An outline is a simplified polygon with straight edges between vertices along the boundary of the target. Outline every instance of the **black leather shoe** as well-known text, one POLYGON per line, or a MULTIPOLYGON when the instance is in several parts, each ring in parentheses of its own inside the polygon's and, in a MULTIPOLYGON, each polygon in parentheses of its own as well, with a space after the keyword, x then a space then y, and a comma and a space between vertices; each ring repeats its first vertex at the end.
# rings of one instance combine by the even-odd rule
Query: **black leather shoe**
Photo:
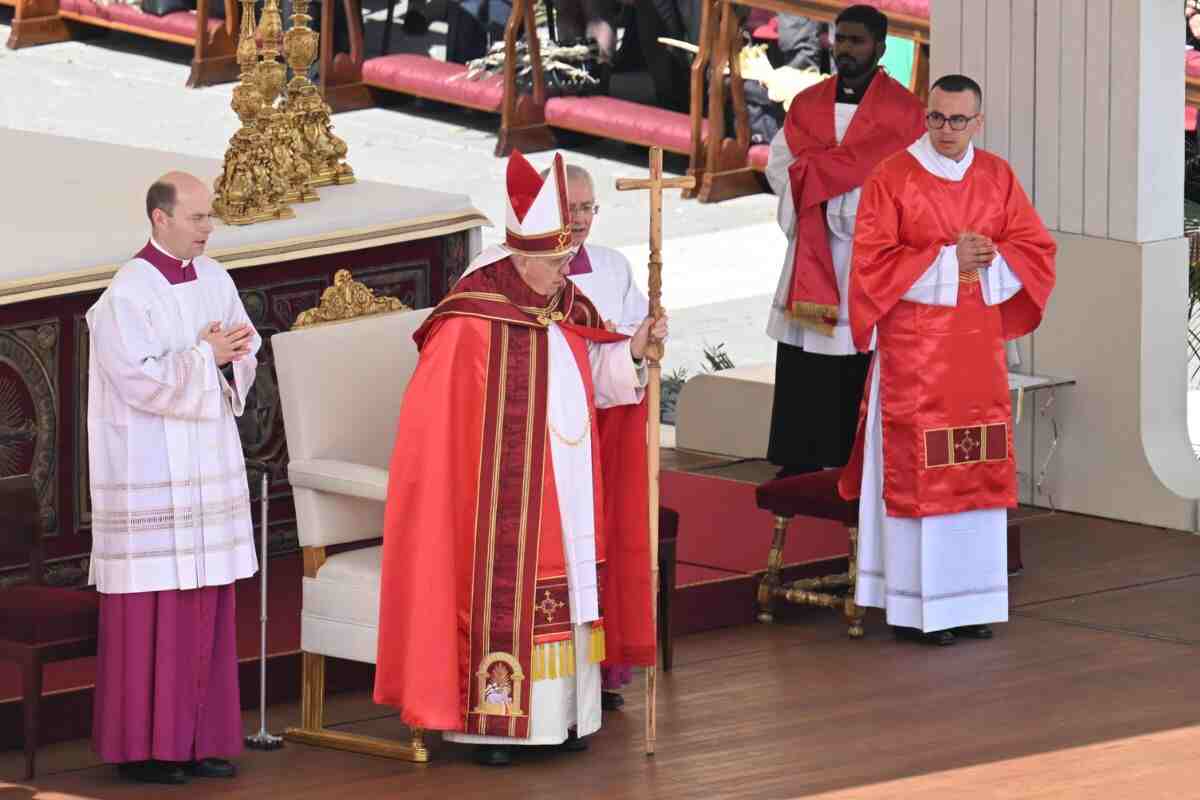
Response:
POLYGON ((188 777, 179 766, 165 762, 155 761, 144 761, 140 762, 126 762, 118 765, 118 773, 122 778, 138 782, 175 785, 188 783, 188 777))
POLYGON ((503 746, 481 745, 476 747, 474 754, 474 760, 480 765, 496 767, 508 766, 512 764, 512 760, 510 748, 503 746))
POLYGON ((602 691, 601 696, 601 702, 602 710, 609 711, 619 710, 624 704, 624 699, 622 695, 616 692, 608 691, 602 691))
POLYGON ((236 766, 224 759, 206 758, 198 761, 187 762, 183 769, 190 775, 203 778, 232 778, 236 776, 236 766))
POLYGON ((956 641, 956 637, 953 631, 949 630, 942 630, 923 633, 922 638, 925 643, 940 646, 946 646, 953 645, 956 641))
POLYGON ((994 634, 989 625, 983 624, 979 625, 975 625, 959 627, 954 629, 954 633, 959 636, 976 639, 992 639, 994 634))
POLYGON ((898 626, 891 626, 896 639, 922 642, 930 645, 945 646, 953 645, 956 640, 954 632, 950 630, 934 631, 926 633, 914 628, 898 626))
POLYGON ((567 752, 579 752, 586 751, 589 747, 588 743, 584 738, 578 737, 574 731, 571 731, 565 741, 559 745, 560 749, 567 752))

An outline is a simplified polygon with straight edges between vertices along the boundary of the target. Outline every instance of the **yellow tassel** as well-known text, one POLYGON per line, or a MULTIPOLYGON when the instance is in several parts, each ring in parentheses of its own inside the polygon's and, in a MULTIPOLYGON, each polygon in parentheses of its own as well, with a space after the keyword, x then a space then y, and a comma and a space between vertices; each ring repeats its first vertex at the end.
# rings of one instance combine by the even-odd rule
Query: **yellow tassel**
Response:
POLYGON ((533 681, 538 681, 544 679, 544 646, 534 645, 532 649, 531 662, 532 660, 531 671, 533 681))
POLYGON ((569 640, 562 649, 564 662, 560 664, 560 671, 563 677, 569 677, 575 675, 575 650, 573 641, 569 640))
POLYGON ((558 661, 560 644, 554 643, 548 646, 550 648, 548 653, 546 674, 548 679, 558 679, 559 666, 558 661))
POLYGON ((606 657, 606 641, 603 627, 593 625, 592 630, 590 644, 590 663, 600 663, 604 661, 606 657))

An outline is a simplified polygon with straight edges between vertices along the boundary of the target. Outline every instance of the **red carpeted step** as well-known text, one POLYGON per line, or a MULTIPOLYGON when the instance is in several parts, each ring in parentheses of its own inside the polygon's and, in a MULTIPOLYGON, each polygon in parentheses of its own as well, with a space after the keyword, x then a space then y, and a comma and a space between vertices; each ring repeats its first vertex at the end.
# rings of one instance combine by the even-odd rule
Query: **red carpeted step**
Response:
POLYGON ((500 76, 491 76, 478 80, 465 79, 467 69, 465 65, 413 54, 394 54, 365 60, 363 67, 363 82, 370 86, 484 111, 499 113, 503 96, 503 83, 500 76))
MULTIPOLYGON (((756 484, 688 473, 667 470, 660 473, 661 504, 680 510, 680 529, 677 556, 679 561, 735 572, 752 573, 764 570, 773 535, 774 517, 757 506, 755 496, 756 484)), ((817 560, 844 557, 848 551, 848 535, 845 527, 836 523, 797 516, 791 523, 784 551, 784 564, 796 564, 817 560)))
MULTIPOLYGON (((302 561, 299 552, 271 559, 268 571, 268 652, 272 654, 294 652, 299 650, 302 561)), ((244 659, 256 657, 260 650, 259 617, 260 578, 256 576, 237 583, 237 637, 239 658, 244 659)), ((44 675, 44 694, 94 685, 94 657, 47 664, 44 675)), ((0 662, 0 702, 19 698, 22 690, 19 668, 8 662, 0 662)))

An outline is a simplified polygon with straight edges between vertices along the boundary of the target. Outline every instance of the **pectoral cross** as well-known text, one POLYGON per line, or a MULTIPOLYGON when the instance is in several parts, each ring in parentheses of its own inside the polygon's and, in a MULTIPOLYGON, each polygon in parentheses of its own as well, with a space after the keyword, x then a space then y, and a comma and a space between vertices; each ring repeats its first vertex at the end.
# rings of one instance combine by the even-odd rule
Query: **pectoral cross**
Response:
MULTIPOLYGON (((648 361, 648 380, 646 401, 648 406, 647 457, 649 508, 649 538, 651 602, 649 611, 655 623, 655 638, 657 642, 658 575, 660 427, 661 360, 664 352, 662 343, 652 339, 648 342, 645 355, 648 361)), ((616 181, 617 191, 650 190, 649 268, 648 287, 650 315, 657 319, 663 315, 661 300, 662 278, 662 192, 664 188, 688 189, 696 186, 694 177, 664 178, 662 172, 662 149, 654 146, 650 151, 650 176, 646 179, 621 178, 616 181)), ((656 702, 657 670, 655 665, 646 668, 646 754, 654 755, 656 738, 656 702)))
MULTIPOLYGON (((618 178, 616 184, 617 191, 649 190, 650 196, 649 263, 648 290, 650 315, 658 319, 662 314, 661 294, 662 284, 662 189, 690 189, 695 187, 695 178, 691 176, 664 178, 662 171, 662 149, 654 146, 650 151, 650 176, 644 179, 618 178)), ((662 360, 663 346, 661 342, 651 341, 647 348, 646 356, 654 364, 662 360)))

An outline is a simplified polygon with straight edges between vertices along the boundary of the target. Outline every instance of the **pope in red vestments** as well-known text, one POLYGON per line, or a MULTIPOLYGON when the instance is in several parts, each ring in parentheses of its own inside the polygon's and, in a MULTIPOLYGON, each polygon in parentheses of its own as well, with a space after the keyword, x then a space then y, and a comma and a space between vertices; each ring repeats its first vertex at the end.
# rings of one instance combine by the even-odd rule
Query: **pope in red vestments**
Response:
POLYGON ((1007 162, 970 144, 982 121, 979 86, 964 76, 941 78, 930 95, 929 132, 909 148, 884 161, 864 186, 856 232, 850 287, 850 321, 855 344, 865 351, 874 333, 878 338, 855 450, 840 484, 845 497, 861 497, 858 603, 885 608, 892 625, 920 631, 939 645, 953 642, 955 633, 989 637, 988 623, 1007 620, 1007 578, 1004 541, 1007 509, 1018 503, 1005 342, 1032 332, 1039 325, 1054 283, 1055 245, 1007 162))
POLYGON ((398 707, 410 726, 442 730, 448 740, 480 744, 479 759, 486 764, 509 763, 508 744, 564 744, 575 750, 600 724, 600 664, 605 660, 642 665, 655 663, 649 551, 644 373, 639 364, 649 336, 665 336, 666 322, 647 319, 632 337, 607 331, 593 305, 566 278, 573 253, 561 157, 544 181, 519 153, 509 159, 506 243, 481 254, 415 335, 421 356, 401 408, 385 518, 376 701, 398 707))

